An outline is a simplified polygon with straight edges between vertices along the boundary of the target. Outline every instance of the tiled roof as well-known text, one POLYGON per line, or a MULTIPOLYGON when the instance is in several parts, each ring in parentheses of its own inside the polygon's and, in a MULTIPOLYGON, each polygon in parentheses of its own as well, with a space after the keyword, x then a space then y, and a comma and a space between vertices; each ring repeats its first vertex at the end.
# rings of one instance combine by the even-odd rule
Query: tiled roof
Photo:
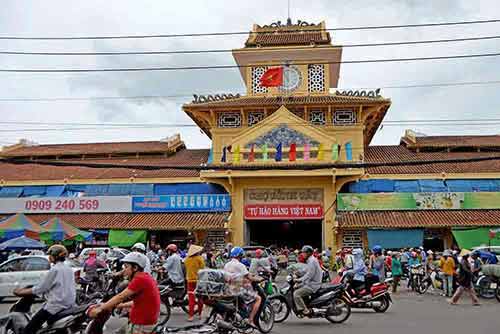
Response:
POLYGON ((421 210, 419 211, 366 211, 344 212, 337 213, 337 220, 342 228, 364 228, 371 227, 394 228, 440 227, 479 226, 500 226, 500 210, 421 210))
MULTIPOLYGON (((417 161, 425 161, 455 159, 461 159, 485 157, 500 157, 500 153, 490 152, 417 152, 411 151, 403 146, 399 145, 397 146, 369 146, 365 153, 365 162, 371 163, 388 162, 417 161)), ((440 163, 430 162, 427 164, 411 166, 392 166, 370 167, 365 170, 370 174, 432 174, 445 172, 446 173, 467 173, 500 172, 500 159, 496 160, 492 160, 472 162, 466 162, 440 163)))
POLYGON ((101 154, 146 153, 166 153, 172 151, 172 146, 165 141, 142 141, 140 142, 125 142, 103 143, 64 144, 46 145, 42 145, 20 146, 16 148, 9 149, 0 152, 0 156, 9 157, 32 156, 51 156, 64 155, 101 154))
POLYGON ((424 148, 429 147, 436 148, 443 147, 448 147, 452 148, 457 147, 500 147, 500 135, 485 135, 483 136, 419 136, 415 137, 415 141, 413 141, 409 138, 405 137, 402 138, 402 142, 411 148, 424 148))
POLYGON ((135 169, 131 167, 127 168, 127 165, 141 165, 145 166, 164 165, 173 165, 177 166, 190 165, 199 165, 207 161, 209 150, 204 149, 192 150, 184 149, 168 157, 151 158, 145 159, 141 158, 88 160, 70 160, 74 163, 83 163, 96 164, 100 163, 107 164, 122 165, 124 168, 97 168, 74 166, 55 166, 36 164, 15 164, 4 162, 0 162, 0 179, 7 181, 55 180, 90 179, 99 179, 128 178, 132 177, 139 178, 165 178, 188 177, 195 177, 199 176, 199 171, 195 170, 166 169, 150 170, 143 170, 135 169))
POLYGON ((374 104, 379 104, 382 102, 390 102, 390 100, 379 97, 380 98, 359 97, 339 95, 332 94, 330 95, 300 96, 280 97, 272 96, 268 97, 264 96, 260 97, 248 96, 242 96, 238 98, 227 99, 223 100, 210 102, 185 104, 184 106, 190 108, 215 107, 233 107, 256 106, 289 105, 310 104, 317 104, 340 103, 349 104, 353 103, 374 104))
MULTIPOLYGON (((223 229, 226 221, 228 213, 179 213, 143 214, 123 213, 111 214, 58 214, 57 217, 70 224, 78 228, 85 229, 135 229, 158 230, 194 230, 223 229)), ((30 215, 26 215, 38 224, 56 216, 47 214, 29 214, 30 215)))
POLYGON ((259 33, 253 37, 251 35, 245 44, 246 47, 251 47, 260 46, 264 47, 269 46, 278 46, 301 45, 308 45, 315 44, 322 45, 331 43, 331 41, 329 33, 324 33, 320 31, 309 31, 291 32, 275 31, 277 32, 265 33, 259 33))

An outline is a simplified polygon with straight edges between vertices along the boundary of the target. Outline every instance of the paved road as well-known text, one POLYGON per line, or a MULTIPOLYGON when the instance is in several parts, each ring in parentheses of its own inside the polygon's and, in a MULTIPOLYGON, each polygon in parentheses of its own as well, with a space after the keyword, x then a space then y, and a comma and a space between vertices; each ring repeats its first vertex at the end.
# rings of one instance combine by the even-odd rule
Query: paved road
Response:
MULTIPOLYGON (((332 325, 321 319, 308 320, 293 318, 282 324, 276 324, 273 333, 282 334, 300 334, 304 333, 311 334, 321 333, 350 334, 358 333, 383 334, 423 334, 427 333, 452 334, 462 334, 497 333, 500 326, 500 304, 495 299, 490 301, 482 300, 483 305, 479 307, 473 307, 469 299, 462 296, 461 305, 455 306, 448 305, 443 297, 429 294, 422 296, 411 293, 403 293, 394 296, 395 304, 384 314, 377 314, 372 311, 354 310, 352 316, 346 323, 338 325, 332 325)), ((184 324, 185 315, 180 311, 175 311, 172 317, 171 326, 184 324)), ((108 328, 108 333, 119 326, 123 320, 111 319, 108 328)), ((0 314, 6 314, 10 305, 7 301, 0 305, 0 314)))

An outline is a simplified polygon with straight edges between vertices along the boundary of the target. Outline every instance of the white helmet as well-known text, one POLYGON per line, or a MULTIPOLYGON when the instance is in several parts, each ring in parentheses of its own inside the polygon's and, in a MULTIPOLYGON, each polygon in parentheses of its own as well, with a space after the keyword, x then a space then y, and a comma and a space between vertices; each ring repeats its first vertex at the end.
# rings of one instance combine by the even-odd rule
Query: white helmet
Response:
POLYGON ((133 245, 132 250, 139 250, 143 252, 147 251, 146 250, 146 248, 144 244, 142 243, 137 243, 133 245))
POLYGON ((427 253, 429 255, 430 255, 434 254, 432 250, 428 250, 427 253))
POLYGON ((138 252, 132 252, 128 254, 120 261, 123 263, 129 263, 138 265, 139 267, 143 269, 147 266, 148 260, 146 256, 145 255, 138 252))

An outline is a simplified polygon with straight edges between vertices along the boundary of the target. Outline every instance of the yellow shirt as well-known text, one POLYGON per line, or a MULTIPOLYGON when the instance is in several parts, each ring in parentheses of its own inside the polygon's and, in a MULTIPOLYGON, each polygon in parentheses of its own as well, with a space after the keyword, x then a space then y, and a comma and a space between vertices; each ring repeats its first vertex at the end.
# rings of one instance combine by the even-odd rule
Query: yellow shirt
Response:
POLYGON ((196 282, 197 280, 198 271, 205 268, 205 264, 203 259, 202 256, 199 255, 195 256, 187 257, 185 260, 186 278, 188 282, 196 282))
POLYGON ((443 256, 440 260, 440 261, 439 265, 442 270, 444 274, 449 275, 453 275, 455 271, 455 262, 452 257, 449 257, 445 260, 443 256))

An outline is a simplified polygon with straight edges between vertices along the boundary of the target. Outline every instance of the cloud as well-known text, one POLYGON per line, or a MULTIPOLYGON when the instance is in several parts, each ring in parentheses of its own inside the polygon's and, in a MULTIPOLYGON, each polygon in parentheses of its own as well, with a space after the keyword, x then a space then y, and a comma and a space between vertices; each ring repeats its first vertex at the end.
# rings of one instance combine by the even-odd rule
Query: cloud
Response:
MULTIPOLYGON (((3 9, 0 13, 0 29, 3 35, 34 36, 126 35, 145 34, 231 31, 249 31, 254 23, 263 24, 278 20, 286 21, 286 0, 272 1, 136 1, 130 0, 69 2, 60 0, 51 2, 6 0, 2 2, 3 9)), ((207 71, 181 71, 68 74, 5 74, 0 77, 1 97, 49 97, 175 95, 188 95, 196 93, 242 92, 244 88, 238 70, 211 70, 207 71)), ((484 19, 499 11, 500 5, 497 1, 475 1, 459 0, 426 1, 366 0, 362 1, 292 0, 292 18, 313 22, 326 21, 327 27, 422 23, 484 19)), ((190 96, 180 98, 34 102, 0 102, 0 111, 5 121, 64 122, 176 123, 195 124, 182 112, 181 104, 190 101, 190 96)), ((341 87, 369 86, 374 87, 426 83, 483 80, 495 80, 500 68, 499 58, 354 65, 342 65, 340 80, 341 87)), ((497 113, 500 97, 496 92, 498 86, 468 86, 462 87, 411 89, 382 89, 383 94, 394 101, 386 119, 485 118, 493 118, 497 113)), ((70 41, 0 41, 1 49, 41 51, 101 51, 227 49, 243 47, 246 35, 238 36, 128 40, 70 41)), ((234 64, 231 54, 204 54, 200 55, 114 56, 58 57, 0 56, 0 68, 107 68, 234 64)), ((115 129, 91 129, 83 131, 0 132, 0 142, 14 142, 23 136, 43 143, 148 140, 158 139, 179 131, 190 147, 209 147, 208 140, 196 127, 189 128, 115 129)), ((331 33, 335 44, 466 37, 497 34, 498 24, 385 30, 336 31, 331 33)), ((496 52, 498 43, 489 41, 375 48, 344 48, 343 59, 370 59, 496 52)), ((468 133, 496 133, 495 126, 471 127, 445 127, 427 126, 416 129, 431 134, 468 133)), ((375 135, 374 144, 395 144, 407 126, 393 127, 386 126, 375 135)), ((2 129, 9 130, 45 126, 10 125, 2 129)))

